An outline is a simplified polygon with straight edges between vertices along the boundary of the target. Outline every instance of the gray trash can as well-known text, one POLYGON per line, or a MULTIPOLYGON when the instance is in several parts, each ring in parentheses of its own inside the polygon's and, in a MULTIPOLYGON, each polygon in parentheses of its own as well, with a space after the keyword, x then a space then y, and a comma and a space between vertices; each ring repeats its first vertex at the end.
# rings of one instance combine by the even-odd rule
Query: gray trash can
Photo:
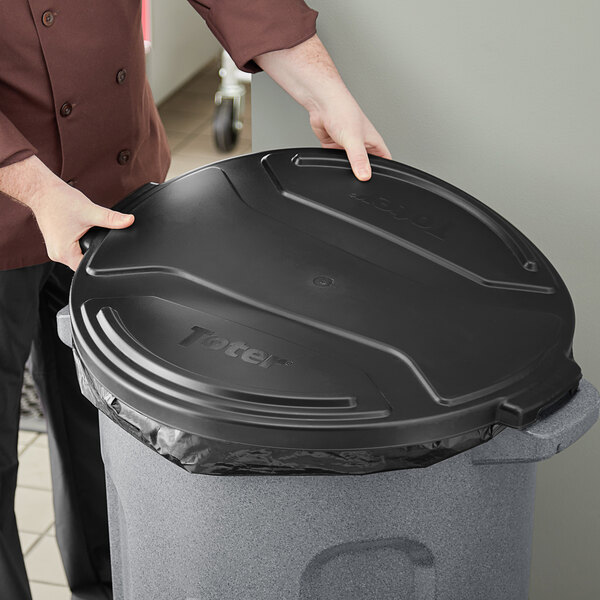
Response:
POLYGON ((84 241, 86 255, 74 278, 69 305, 58 317, 62 340, 72 345, 82 392, 99 410, 107 482, 115 600, 400 600, 526 600, 528 588, 536 462, 550 457, 580 438, 598 419, 599 395, 582 377, 571 351, 574 323, 571 300, 558 274, 532 243, 492 210, 448 184, 396 162, 373 158, 373 179, 367 183, 355 181, 342 152, 300 148, 250 155, 217 163, 158 186, 149 184, 125 200, 121 208, 136 213, 136 224, 126 231, 91 231, 84 241))

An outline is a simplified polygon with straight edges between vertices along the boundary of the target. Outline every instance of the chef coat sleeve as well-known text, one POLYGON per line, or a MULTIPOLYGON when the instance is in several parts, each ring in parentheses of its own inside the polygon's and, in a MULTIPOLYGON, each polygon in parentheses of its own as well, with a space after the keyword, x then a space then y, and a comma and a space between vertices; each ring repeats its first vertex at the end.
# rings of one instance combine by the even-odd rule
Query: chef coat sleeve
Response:
POLYGON ((188 0, 204 19, 212 32, 241 70, 252 73, 260 71, 260 67, 254 62, 253 58, 266 52, 293 47, 315 35, 317 12, 311 9, 301 0, 188 0))
POLYGON ((0 168, 23 160, 36 153, 36 150, 20 132, 0 109, 0 168))

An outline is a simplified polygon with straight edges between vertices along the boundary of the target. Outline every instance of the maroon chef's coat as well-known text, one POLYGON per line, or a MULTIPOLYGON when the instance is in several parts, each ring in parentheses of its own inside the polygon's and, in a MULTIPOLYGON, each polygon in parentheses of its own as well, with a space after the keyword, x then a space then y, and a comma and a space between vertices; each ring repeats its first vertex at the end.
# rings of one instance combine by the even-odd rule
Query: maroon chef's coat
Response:
MULTIPOLYGON (((166 136, 158 115, 145 74, 145 61, 141 22, 141 0, 1 0, 0 5, 0 168, 36 154, 53 172, 76 187, 99 205, 110 207, 144 183, 164 180, 171 160, 166 136)), ((252 58, 264 52, 295 46, 315 34, 316 13, 300 0, 188 0, 206 21, 210 29, 240 67, 252 73, 259 70, 252 58)), ((48 260, 42 236, 29 209, 0 192, 0 269, 10 269, 42 263, 48 260)))

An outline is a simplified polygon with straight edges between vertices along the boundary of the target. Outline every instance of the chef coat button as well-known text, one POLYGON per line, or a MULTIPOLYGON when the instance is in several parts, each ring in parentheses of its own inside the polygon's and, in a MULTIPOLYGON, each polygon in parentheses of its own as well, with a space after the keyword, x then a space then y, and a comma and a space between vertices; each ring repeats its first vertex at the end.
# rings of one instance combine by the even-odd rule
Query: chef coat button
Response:
POLYGON ((61 116, 66 117, 67 117, 72 113, 73 107, 71 103, 66 102, 61 106, 60 111, 61 116))
POLYGON ((116 76, 116 80, 119 85, 123 84, 127 76, 127 73, 126 69, 121 69, 117 72, 116 76))
POLYGON ((67 184, 72 187, 75 187, 77 180, 73 178, 67 181, 67 184))
POLYGON ((126 149, 121 151, 120 151, 117 157, 117 160, 120 165, 125 165, 129 162, 131 155, 131 151, 126 149))
POLYGON ((47 27, 51 27, 54 23, 55 21, 55 17, 54 13, 50 10, 46 10, 42 15, 42 21, 43 25, 47 27))

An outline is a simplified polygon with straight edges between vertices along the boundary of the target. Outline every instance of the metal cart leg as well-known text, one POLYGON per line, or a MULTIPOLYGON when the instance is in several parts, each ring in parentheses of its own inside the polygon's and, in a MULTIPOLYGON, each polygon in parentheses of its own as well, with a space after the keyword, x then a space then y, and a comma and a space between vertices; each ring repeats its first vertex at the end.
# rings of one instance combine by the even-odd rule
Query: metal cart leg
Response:
POLYGON ((219 151, 224 152, 230 151, 234 148, 243 125, 243 121, 245 88, 244 83, 250 82, 252 76, 239 70, 227 52, 223 49, 222 56, 222 63, 219 73, 221 80, 221 85, 215 95, 215 111, 213 121, 213 133, 216 146, 219 151))

